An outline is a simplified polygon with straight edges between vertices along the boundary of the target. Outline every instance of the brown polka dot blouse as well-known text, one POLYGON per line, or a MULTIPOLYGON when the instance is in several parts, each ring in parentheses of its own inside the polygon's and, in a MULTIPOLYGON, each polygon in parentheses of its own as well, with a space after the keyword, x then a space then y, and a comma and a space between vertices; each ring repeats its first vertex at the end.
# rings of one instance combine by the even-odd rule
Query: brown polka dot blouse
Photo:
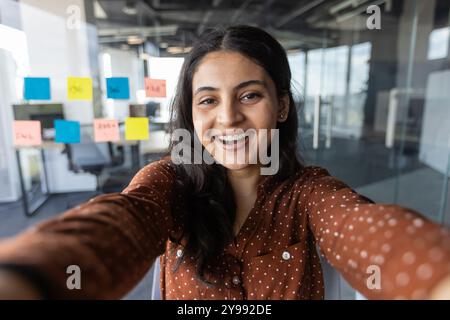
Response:
POLYGON ((181 231, 182 197, 175 187, 175 172, 169 159, 148 164, 132 180, 128 187, 120 193, 101 195, 55 218, 40 224, 13 238, 0 241, 0 263, 24 265, 33 267, 43 275, 50 287, 50 296, 60 298, 120 298, 134 287, 160 255, 162 299, 323 299, 324 285, 318 252, 340 271, 349 283, 368 298, 426 298, 432 288, 442 279, 450 274, 450 232, 426 219, 412 210, 391 204, 375 204, 332 176, 324 169, 312 166, 304 167, 288 180, 281 181, 276 175, 261 177, 257 199, 241 229, 234 239, 217 258, 217 262, 208 266, 203 279, 197 278, 194 259, 184 254, 183 247, 170 241, 170 235, 181 231), (81 290, 67 290, 67 267, 71 265, 79 265, 81 272, 81 290), (377 285, 375 276, 379 276, 380 283, 377 285))

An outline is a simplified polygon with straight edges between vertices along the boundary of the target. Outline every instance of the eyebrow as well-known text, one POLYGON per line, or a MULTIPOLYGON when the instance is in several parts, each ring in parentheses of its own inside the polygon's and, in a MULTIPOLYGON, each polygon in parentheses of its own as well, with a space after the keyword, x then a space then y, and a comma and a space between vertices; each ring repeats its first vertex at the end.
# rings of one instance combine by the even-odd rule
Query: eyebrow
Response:
MULTIPOLYGON (((267 87, 267 85, 265 81, 261 80, 249 80, 244 82, 243 82, 234 87, 234 90, 238 90, 250 85, 256 84, 261 85, 265 87, 267 87)), ((200 87, 194 92, 194 96, 203 91, 216 91, 219 89, 214 87, 208 86, 202 86, 204 87, 200 87)))

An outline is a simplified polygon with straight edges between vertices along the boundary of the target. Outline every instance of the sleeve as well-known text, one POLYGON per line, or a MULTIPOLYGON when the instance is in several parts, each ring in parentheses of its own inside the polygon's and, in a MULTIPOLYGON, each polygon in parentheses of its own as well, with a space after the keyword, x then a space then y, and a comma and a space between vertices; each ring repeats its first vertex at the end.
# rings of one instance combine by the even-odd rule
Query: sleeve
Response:
POLYGON ((136 174, 128 186, 120 193, 116 193, 100 195, 81 205, 65 212, 59 216, 39 224, 12 238, 0 241, 0 264, 31 268, 39 273, 46 281, 49 289, 48 296, 52 298, 70 299, 74 298, 93 299, 112 299, 119 298, 133 288, 149 269, 157 256, 163 253, 165 242, 174 227, 174 221, 171 210, 171 203, 173 199, 175 174, 169 161, 163 160, 147 165, 136 174), (79 276, 79 286, 72 276, 79 276))
POLYGON ((367 198, 357 193, 342 182, 331 176, 326 170, 319 167, 312 167, 309 174, 307 194, 304 194, 309 226, 321 253, 344 277, 354 288, 370 299, 422 299, 427 298, 431 289, 441 280, 450 274, 450 233, 448 229, 435 224, 411 209, 391 204, 375 204, 367 198))

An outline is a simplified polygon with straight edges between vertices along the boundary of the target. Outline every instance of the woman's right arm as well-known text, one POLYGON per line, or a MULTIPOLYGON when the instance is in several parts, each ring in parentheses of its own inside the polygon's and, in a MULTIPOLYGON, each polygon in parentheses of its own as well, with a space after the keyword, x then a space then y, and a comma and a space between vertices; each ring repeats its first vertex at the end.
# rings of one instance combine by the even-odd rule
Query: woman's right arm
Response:
MULTIPOLYGON (((169 160, 161 160, 148 165, 138 172, 126 189, 119 193, 101 195, 54 218, 38 225, 17 236, 0 242, 0 271, 2 265, 8 265, 7 269, 0 272, 0 294, 5 294, 8 284, 17 280, 26 286, 29 276, 21 270, 32 270, 45 284, 47 297, 67 299, 75 298, 92 299, 109 299, 120 298, 134 287, 150 268, 156 258, 164 252, 164 244, 175 225, 171 210, 172 205, 177 196, 174 191, 175 174, 169 160)), ((37 286, 30 286, 33 290, 37 286)))

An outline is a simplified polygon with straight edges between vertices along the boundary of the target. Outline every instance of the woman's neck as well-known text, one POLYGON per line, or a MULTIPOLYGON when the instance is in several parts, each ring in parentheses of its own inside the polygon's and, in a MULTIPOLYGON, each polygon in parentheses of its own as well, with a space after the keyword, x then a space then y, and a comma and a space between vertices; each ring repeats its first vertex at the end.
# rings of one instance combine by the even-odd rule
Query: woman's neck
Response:
POLYGON ((260 169, 256 166, 250 166, 240 170, 228 170, 228 178, 234 193, 235 198, 246 198, 253 195, 256 195, 257 191, 257 186, 260 179, 260 169))
POLYGON ((236 214, 234 224, 234 234, 237 235, 242 226, 255 203, 257 196, 257 187, 260 177, 260 171, 257 165, 240 170, 228 171, 228 176, 234 195, 236 206, 236 214))

